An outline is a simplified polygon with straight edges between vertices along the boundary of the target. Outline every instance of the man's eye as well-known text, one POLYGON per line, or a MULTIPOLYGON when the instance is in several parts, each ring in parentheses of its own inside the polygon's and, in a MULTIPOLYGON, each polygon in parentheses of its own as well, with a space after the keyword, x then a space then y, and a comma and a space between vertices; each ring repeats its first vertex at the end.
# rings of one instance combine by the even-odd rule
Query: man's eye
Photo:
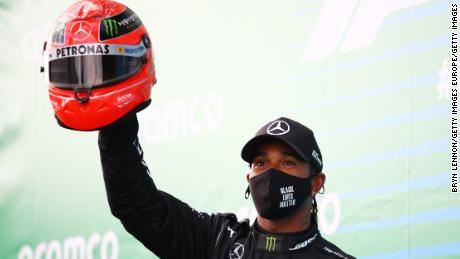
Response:
POLYGON ((264 166, 265 165, 265 161, 256 161, 252 164, 256 167, 264 166))
POLYGON ((286 166, 291 167, 296 165, 297 164, 293 161, 285 161, 284 164, 286 166))

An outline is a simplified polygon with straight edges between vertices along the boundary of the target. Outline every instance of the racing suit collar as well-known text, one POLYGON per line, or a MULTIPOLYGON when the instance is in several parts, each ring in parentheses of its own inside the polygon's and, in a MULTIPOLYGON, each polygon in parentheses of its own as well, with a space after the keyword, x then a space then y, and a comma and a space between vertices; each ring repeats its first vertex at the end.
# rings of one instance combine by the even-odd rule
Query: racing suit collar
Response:
POLYGON ((313 241, 320 238, 320 234, 316 222, 312 221, 310 228, 305 231, 297 233, 286 233, 282 234, 278 233, 271 233, 262 229, 256 221, 253 225, 252 230, 255 240, 255 249, 261 251, 272 253, 288 253, 308 247, 313 241))

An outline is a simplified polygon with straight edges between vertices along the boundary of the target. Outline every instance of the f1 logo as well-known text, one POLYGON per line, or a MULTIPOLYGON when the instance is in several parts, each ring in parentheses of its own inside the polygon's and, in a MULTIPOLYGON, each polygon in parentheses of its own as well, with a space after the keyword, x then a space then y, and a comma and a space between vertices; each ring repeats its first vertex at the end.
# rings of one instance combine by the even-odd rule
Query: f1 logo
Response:
POLYGON ((396 11, 426 2, 428 0, 388 0, 384 1, 374 0, 326 0, 318 20, 312 31, 311 35, 304 50, 300 62, 305 62, 317 60, 330 56, 336 51, 345 52, 361 48, 367 47, 373 44, 383 23, 385 18, 396 11))

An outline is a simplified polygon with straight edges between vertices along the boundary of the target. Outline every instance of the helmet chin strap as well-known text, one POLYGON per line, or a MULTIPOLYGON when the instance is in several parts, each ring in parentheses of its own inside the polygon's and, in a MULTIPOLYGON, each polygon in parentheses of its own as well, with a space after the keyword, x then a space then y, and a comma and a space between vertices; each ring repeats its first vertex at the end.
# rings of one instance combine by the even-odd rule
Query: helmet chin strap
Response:
POLYGON ((81 104, 84 104, 89 102, 89 100, 92 88, 80 88, 74 87, 73 90, 75 99, 81 104), (81 95, 82 93, 82 97, 81 95))

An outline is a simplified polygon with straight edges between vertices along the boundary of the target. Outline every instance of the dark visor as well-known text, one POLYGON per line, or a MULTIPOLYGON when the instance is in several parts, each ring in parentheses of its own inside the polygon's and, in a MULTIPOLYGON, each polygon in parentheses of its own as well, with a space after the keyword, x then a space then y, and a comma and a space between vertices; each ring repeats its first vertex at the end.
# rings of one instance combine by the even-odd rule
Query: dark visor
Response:
POLYGON ((117 83, 122 81, 137 73, 140 69, 143 63, 144 57, 139 57, 116 55, 88 55, 84 56, 77 56, 62 58, 49 61, 49 79, 56 87, 64 89, 81 88, 89 88, 100 87, 117 83))

